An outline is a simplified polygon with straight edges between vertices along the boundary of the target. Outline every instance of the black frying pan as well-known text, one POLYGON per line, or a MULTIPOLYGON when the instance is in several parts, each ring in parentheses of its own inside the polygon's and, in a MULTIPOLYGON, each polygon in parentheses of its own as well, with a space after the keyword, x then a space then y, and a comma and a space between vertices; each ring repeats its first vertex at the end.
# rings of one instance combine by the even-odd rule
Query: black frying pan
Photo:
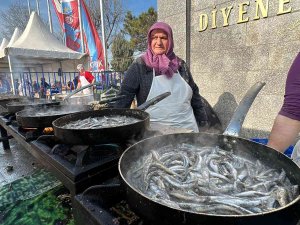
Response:
POLYGON ((14 101, 7 104, 7 109, 9 113, 15 113, 24 109, 37 107, 41 106, 58 105, 61 103, 59 101, 55 101, 43 99, 27 99, 25 100, 24 100, 16 102, 14 101))
POLYGON ((132 208, 142 217, 156 224, 181 225, 210 225, 214 224, 231 225, 264 225, 268 224, 277 225, 296 225, 299 218, 300 210, 298 205, 300 196, 286 206, 264 213, 238 216, 236 215, 217 215, 201 213, 195 213, 181 209, 174 208, 154 200, 141 191, 135 184, 132 179, 129 168, 137 168, 136 164, 143 156, 148 155, 151 149, 157 149, 166 146, 175 146, 180 143, 185 143, 194 144, 198 146, 219 146, 223 149, 229 151, 233 151, 234 154, 253 161, 259 160, 272 168, 280 170, 284 169, 288 177, 293 184, 300 186, 300 168, 290 159, 284 155, 268 147, 236 136, 238 134, 245 116, 242 112, 247 112, 255 97, 264 84, 258 83, 252 87, 249 92, 253 97, 244 97, 224 134, 198 133, 188 133, 164 135, 142 140, 128 148, 122 155, 119 161, 119 171, 126 189, 127 200, 132 208))
POLYGON ((28 100, 28 97, 15 95, 1 95, 0 98, 0 105, 5 108, 7 108, 7 104, 11 102, 17 102, 21 101, 28 100))
POLYGON ((86 111, 90 111, 91 107, 87 105, 46 105, 44 106, 39 106, 32 108, 23 110, 16 113, 16 119, 20 125, 21 127, 40 128, 51 127, 54 120, 60 117, 73 113, 86 111))
POLYGON ((153 138, 145 139, 135 144, 126 150, 122 155, 119 161, 119 171, 126 189, 127 200, 131 208, 140 216, 148 220, 153 221, 153 224, 170 225, 210 225, 214 224, 231 225, 265 225, 269 224, 276 225, 295 225, 300 218, 296 216, 300 214, 299 197, 284 207, 266 213, 240 216, 222 216, 200 213, 194 213, 187 211, 179 210, 155 201, 141 191, 134 184, 128 170, 142 157, 149 154, 150 149, 156 149, 171 145, 174 146, 179 143, 197 144, 197 146, 220 146, 222 149, 230 151, 233 149, 235 155, 254 160, 258 159, 272 168, 280 170, 282 168, 287 172, 289 180, 294 184, 300 185, 300 169, 293 161, 284 155, 272 149, 260 144, 244 139, 226 135, 205 133, 184 133, 180 134, 173 134, 158 136, 153 138), (229 148, 230 144, 233 147, 229 148))
POLYGON ((149 126, 150 122, 150 117, 148 113, 144 111, 147 107, 154 104, 170 95, 170 92, 166 92, 148 101, 143 104, 137 109, 115 109, 109 108, 105 109, 101 109, 97 111, 77 113, 70 115, 65 116, 53 121, 54 135, 64 143, 69 144, 88 145, 108 143, 123 143, 128 140, 137 139, 143 135, 146 130, 149 126), (131 124, 120 126, 103 128, 95 129, 71 129, 63 128, 64 125, 77 120, 82 120, 91 117, 103 117, 106 116, 125 116, 139 119, 139 121, 131 124))

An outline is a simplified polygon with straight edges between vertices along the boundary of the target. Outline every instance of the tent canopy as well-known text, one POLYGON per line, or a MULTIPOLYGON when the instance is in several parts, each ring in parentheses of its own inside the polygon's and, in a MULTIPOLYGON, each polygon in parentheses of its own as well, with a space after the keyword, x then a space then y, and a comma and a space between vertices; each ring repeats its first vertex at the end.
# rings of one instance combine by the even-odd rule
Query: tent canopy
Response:
POLYGON ((20 59, 29 57, 39 59, 51 59, 55 61, 69 59, 80 59, 87 55, 72 50, 67 47, 60 42, 49 30, 44 24, 36 12, 32 12, 30 18, 26 27, 22 34, 12 45, 5 48, 5 55, 9 55, 12 58, 16 58, 16 57, 20 59))
POLYGON ((6 38, 3 38, 3 39, 0 46, 0 50, 4 50, 4 49, 8 44, 8 42, 6 38))
POLYGON ((2 58, 5 56, 4 51, 5 47, 7 47, 8 43, 9 43, 6 38, 3 38, 2 42, 0 46, 0 68, 6 68, 8 67, 8 63, 7 58, 2 58))
MULTIPOLYGON (((0 46, 0 58, 4 58, 6 56, 5 53, 5 48, 8 47, 12 46, 20 36, 21 34, 20 30, 18 29, 20 28, 15 28, 14 32, 9 42, 3 47, 1 48, 0 46)), ((8 60, 6 59, 5 59, 6 61, 8 60)))

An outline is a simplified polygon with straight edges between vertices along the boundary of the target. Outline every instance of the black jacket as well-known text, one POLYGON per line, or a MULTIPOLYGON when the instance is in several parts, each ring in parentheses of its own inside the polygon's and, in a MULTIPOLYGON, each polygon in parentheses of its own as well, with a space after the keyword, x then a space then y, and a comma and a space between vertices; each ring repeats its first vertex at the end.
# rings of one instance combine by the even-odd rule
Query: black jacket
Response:
MULTIPOLYGON (((116 102, 115 107, 118 108, 129 108, 135 96, 136 96, 137 104, 140 105, 145 102, 149 93, 152 84, 153 76, 153 69, 147 66, 144 62, 140 56, 133 62, 125 74, 125 77, 121 85, 120 95, 125 95, 127 97, 116 102)), ((204 127, 207 123, 208 118, 204 107, 204 103, 201 96, 200 96, 198 87, 194 81, 190 72, 185 62, 181 59, 181 64, 178 70, 183 79, 187 82, 193 91, 193 95, 191 101, 191 105, 193 109, 195 117, 199 127, 204 127)))

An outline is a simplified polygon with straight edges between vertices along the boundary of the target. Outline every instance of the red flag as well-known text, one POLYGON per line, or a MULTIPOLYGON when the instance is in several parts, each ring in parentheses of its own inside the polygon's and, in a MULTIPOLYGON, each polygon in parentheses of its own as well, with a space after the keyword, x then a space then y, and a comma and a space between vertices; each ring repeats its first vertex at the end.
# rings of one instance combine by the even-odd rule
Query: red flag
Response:
POLYGON ((84 34, 84 39, 87 51, 89 53, 91 61, 90 62, 90 66, 93 71, 101 71, 105 70, 105 64, 103 47, 98 33, 94 24, 90 16, 87 8, 84 1, 85 0, 81 0, 82 6, 81 11, 82 23, 84 34))
MULTIPOLYGON (((68 47, 76 51, 81 52, 82 47, 81 42, 79 22, 78 4, 78 0, 52 0, 53 5, 54 7, 60 23, 65 33, 66 37, 66 43, 68 47)), ((97 31, 93 22, 92 21, 87 8, 84 1, 80 0, 81 6, 81 15, 83 34, 85 48, 90 57, 90 69, 93 71, 100 71, 105 70, 104 51, 97 31)))

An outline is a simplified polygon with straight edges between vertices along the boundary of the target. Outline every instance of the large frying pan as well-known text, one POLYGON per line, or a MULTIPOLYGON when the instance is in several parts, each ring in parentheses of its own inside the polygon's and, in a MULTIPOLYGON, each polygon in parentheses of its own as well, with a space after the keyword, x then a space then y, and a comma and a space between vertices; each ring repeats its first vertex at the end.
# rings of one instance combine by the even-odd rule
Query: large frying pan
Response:
POLYGON ((14 101, 15 102, 21 101, 27 99, 29 99, 25 96, 11 95, 3 94, 5 95, 1 95, 0 98, 0 105, 5 108, 6 108, 6 105, 10 102, 14 101))
POLYGON ((16 119, 20 125, 21 127, 40 128, 51 127, 54 120, 59 118, 60 117, 73 113, 87 111, 91 111, 91 107, 87 105, 45 105, 47 106, 42 106, 23 110, 16 113, 16 119))
POLYGON ((272 168, 281 170, 283 168, 286 172, 288 177, 293 184, 300 185, 300 168, 290 159, 284 155, 268 147, 236 136, 238 134, 245 116, 244 112, 247 112, 255 97, 264 84, 257 82, 247 93, 241 102, 232 119, 227 129, 223 134, 202 133, 188 133, 164 135, 142 140, 128 148, 121 156, 119 162, 119 171, 126 189, 127 200, 132 208, 142 217, 156 224, 167 225, 209 225, 213 224, 232 225, 264 225, 268 224, 277 225, 295 225, 300 218, 296 218, 299 213, 298 203, 300 196, 286 206, 264 213, 238 216, 205 214, 206 213, 195 213, 188 211, 176 209, 152 199, 135 186, 130 175, 129 168, 136 166, 136 162, 143 157, 148 154, 151 149, 161 148, 165 146, 175 146, 179 143, 184 143, 197 144, 197 146, 219 146, 223 149, 229 151, 233 151, 235 155, 254 160, 258 159, 272 168))
POLYGON ((58 105, 61 103, 59 101, 55 101, 43 99, 27 99, 25 100, 24 100, 16 102, 14 101, 7 104, 7 109, 9 113, 15 113, 24 109, 37 107, 41 106, 58 105))
POLYGON ((154 104, 170 95, 170 92, 166 92, 146 102, 140 106, 136 109, 119 109, 113 108, 101 109, 96 111, 88 112, 77 113, 59 118, 52 123, 54 130, 54 135, 64 143, 69 144, 88 145, 110 143, 123 143, 129 140, 133 139, 137 139, 143 135, 146 130, 149 126, 150 122, 150 118, 148 112, 142 111, 149 106, 154 104), (91 117, 103 117, 106 116, 125 116, 133 118, 139 119, 139 121, 126 125, 111 127, 92 129, 68 129, 63 127, 64 125, 77 120, 82 120, 91 117))

